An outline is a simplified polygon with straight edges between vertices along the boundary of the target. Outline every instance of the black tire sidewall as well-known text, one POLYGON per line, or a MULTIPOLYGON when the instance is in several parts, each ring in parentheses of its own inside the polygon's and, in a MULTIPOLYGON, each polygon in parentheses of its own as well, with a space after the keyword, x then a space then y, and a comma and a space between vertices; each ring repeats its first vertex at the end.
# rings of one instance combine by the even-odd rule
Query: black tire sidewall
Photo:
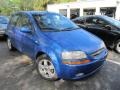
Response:
POLYGON ((7 38, 7 45, 9 50, 11 51, 15 50, 15 49, 12 44, 12 42, 11 44, 11 48, 9 48, 8 44, 8 40, 10 40, 10 43, 11 41, 10 38, 7 38))
POLYGON ((118 42, 115 43, 115 51, 120 54, 120 53, 117 49, 117 45, 120 41, 120 39, 116 41, 118 42))

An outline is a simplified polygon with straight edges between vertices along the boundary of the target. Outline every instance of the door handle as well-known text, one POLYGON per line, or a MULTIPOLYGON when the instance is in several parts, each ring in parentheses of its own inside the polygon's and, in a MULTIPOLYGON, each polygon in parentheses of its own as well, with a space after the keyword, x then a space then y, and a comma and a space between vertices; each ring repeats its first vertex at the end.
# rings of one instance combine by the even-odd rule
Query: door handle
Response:
POLYGON ((36 39, 35 42, 36 43, 38 44, 38 41, 36 39))

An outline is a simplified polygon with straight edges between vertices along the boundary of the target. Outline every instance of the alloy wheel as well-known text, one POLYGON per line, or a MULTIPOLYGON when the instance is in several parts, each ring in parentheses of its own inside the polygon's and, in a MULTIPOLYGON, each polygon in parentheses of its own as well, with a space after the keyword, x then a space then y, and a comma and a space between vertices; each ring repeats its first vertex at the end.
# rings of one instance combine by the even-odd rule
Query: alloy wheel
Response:
POLYGON ((50 60, 46 59, 43 59, 39 61, 38 66, 39 74, 40 72, 41 76, 47 79, 51 79, 56 77, 56 74, 54 66, 50 60))

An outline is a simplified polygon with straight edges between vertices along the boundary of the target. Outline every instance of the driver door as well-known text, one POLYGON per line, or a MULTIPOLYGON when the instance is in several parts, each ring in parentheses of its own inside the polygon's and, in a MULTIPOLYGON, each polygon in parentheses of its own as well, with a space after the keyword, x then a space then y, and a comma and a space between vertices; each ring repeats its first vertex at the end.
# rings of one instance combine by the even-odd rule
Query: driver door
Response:
POLYGON ((103 20, 99 18, 91 17, 93 18, 90 18, 86 19, 86 24, 85 24, 87 28, 88 31, 94 34, 99 37, 103 40, 106 41, 108 41, 110 37, 110 30, 107 29, 106 26, 109 25, 108 23, 103 20))
POLYGON ((114 33, 111 31, 117 29, 114 27, 106 21, 100 18, 94 18, 96 17, 88 19, 88 22, 86 19, 86 26, 88 31, 94 34, 102 39, 106 44, 107 45, 112 45, 113 42, 115 38, 114 33))

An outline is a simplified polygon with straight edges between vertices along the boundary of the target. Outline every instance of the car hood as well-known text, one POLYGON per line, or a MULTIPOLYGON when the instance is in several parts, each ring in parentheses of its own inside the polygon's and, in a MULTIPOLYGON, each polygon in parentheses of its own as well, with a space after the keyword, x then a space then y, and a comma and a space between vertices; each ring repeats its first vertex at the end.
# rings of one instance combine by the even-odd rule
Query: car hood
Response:
POLYGON ((55 32, 44 32, 44 33, 47 37, 55 42, 60 45, 63 49, 63 50, 70 51, 74 51, 79 50, 83 51, 87 53, 91 53, 101 48, 101 44, 103 43, 100 39, 88 32, 82 29, 78 29, 78 30, 67 31, 55 32))

